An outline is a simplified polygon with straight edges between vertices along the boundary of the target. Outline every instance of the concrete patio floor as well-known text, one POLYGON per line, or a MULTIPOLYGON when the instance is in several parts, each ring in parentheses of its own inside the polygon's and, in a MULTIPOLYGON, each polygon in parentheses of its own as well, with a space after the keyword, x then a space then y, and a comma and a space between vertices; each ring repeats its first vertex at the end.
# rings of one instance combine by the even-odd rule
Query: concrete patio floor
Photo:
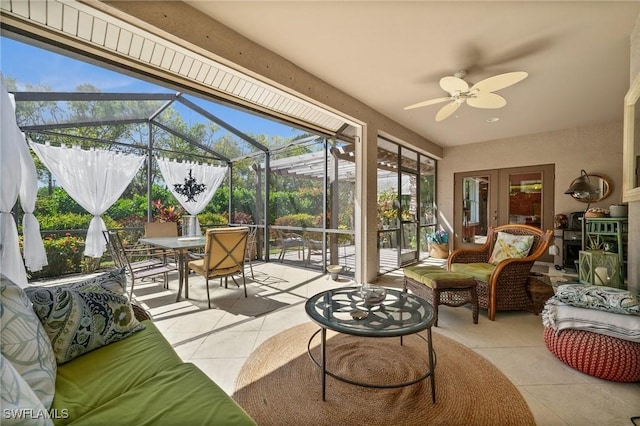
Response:
MULTIPOLYGON (((304 304, 309 296, 330 288, 357 285, 350 277, 340 277, 339 281, 332 281, 329 276, 318 271, 272 262, 253 264, 256 279, 252 280, 247 266, 247 282, 248 298, 230 279, 228 289, 219 286, 219 280, 210 282, 212 309, 208 309, 204 279, 192 274, 189 278, 189 298, 176 303, 177 275, 171 277, 169 290, 163 289, 161 283, 136 284, 135 299, 150 311, 156 324, 184 361, 194 363, 229 394, 233 393, 235 380, 245 360, 263 341, 287 328, 310 321, 304 310, 304 304)), ((588 376, 568 367, 552 355, 544 345, 541 317, 527 312, 499 312, 495 321, 488 321, 486 310, 480 310, 479 325, 472 324, 470 307, 453 308, 444 306, 440 310, 438 327, 433 330, 466 345, 494 364, 516 385, 528 403, 539 425, 631 425, 630 416, 640 416, 640 383, 614 383, 588 376)), ((402 287, 402 274, 400 270, 381 277, 377 284, 398 288, 402 287)))

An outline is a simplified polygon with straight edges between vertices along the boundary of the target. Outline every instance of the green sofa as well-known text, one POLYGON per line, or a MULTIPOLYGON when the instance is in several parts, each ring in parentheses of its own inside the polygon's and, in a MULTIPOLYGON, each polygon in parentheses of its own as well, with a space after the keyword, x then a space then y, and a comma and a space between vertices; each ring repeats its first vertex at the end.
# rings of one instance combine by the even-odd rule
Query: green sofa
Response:
POLYGON ((251 425, 255 423, 228 395, 192 363, 183 363, 172 347, 150 320, 142 321, 146 328, 122 340, 87 353, 67 363, 58 366, 52 409, 59 414, 68 411, 68 418, 54 420, 54 424, 88 425, 101 424, 146 425, 178 424, 189 425, 251 425))
MULTIPOLYGON (((102 346, 88 351, 69 360, 59 360, 60 352, 56 347, 56 335, 51 332, 51 323, 42 320, 41 299, 58 294, 55 290, 29 289, 24 291, 6 279, 0 280, 2 293, 0 312, 2 316, 2 400, 4 421, 14 424, 99 425, 256 425, 246 412, 214 382, 193 364, 183 362, 170 344, 142 309, 128 303, 125 296, 117 295, 103 289, 95 291, 97 286, 106 287, 121 279, 112 275, 81 284, 81 289, 74 289, 71 293, 90 293, 95 297, 103 297, 107 300, 123 300, 129 310, 125 319, 135 323, 135 331, 119 337, 114 342, 101 342, 102 346), (40 417, 36 419, 11 418, 9 408, 18 410, 16 416, 40 417), (35 340, 40 341, 34 349, 23 350, 35 340)), ((55 316, 54 326, 63 322, 74 314, 67 310, 64 315, 55 316)), ((93 315, 93 321, 87 327, 101 326, 99 316, 93 315)), ((123 323, 117 309, 112 311, 117 322, 123 323)), ((59 298, 55 303, 57 308, 69 300, 59 298)), ((72 343, 77 346, 83 342, 82 338, 72 343)), ((65 323, 64 329, 69 329, 71 323, 65 323)), ((76 334, 84 332, 81 326, 76 334)))

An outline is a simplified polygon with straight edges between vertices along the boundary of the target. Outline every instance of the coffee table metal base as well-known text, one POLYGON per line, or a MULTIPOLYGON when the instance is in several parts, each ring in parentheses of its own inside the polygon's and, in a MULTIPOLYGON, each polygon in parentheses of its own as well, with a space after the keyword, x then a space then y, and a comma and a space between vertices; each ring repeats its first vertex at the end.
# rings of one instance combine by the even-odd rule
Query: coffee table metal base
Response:
MULTIPOLYGON (((427 338, 415 332, 415 335, 427 343, 429 356, 429 367, 427 371, 417 378, 405 382, 390 384, 379 384, 360 382, 344 377, 327 370, 326 365, 326 328, 321 328, 310 337, 308 342, 307 349, 308 354, 313 363, 321 369, 322 375, 322 400, 325 401, 326 379, 327 375, 337 380, 357 386, 372 388, 398 388, 412 385, 417 383, 430 377, 432 398, 433 403, 436 403, 435 386, 435 378, 432 372, 435 368, 436 360, 437 362, 435 351, 433 350, 431 337, 431 328, 427 329, 427 338), (318 361, 313 355, 311 351, 311 346, 313 339, 321 332, 321 361, 318 361)), ((403 335, 400 338, 400 345, 402 345, 403 335)))

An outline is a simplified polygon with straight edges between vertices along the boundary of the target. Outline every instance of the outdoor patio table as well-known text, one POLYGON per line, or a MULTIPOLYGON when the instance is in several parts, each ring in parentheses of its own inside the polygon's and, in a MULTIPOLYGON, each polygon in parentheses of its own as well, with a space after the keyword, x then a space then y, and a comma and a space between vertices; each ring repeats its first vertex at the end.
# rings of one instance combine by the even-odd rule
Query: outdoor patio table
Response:
POLYGON ((435 319, 434 310, 426 300, 414 295, 397 289, 385 288, 386 299, 376 302, 368 302, 363 299, 360 287, 344 287, 321 292, 309 298, 305 305, 305 310, 308 315, 321 328, 310 337, 307 349, 311 359, 322 371, 322 400, 325 401, 326 381, 327 375, 344 382, 359 386, 377 388, 394 388, 412 385, 429 377, 431 386, 432 402, 436 403, 435 382, 435 367, 431 328, 435 319), (420 377, 406 382, 380 385, 355 381, 338 375, 326 369, 327 329, 341 333, 356 336, 377 338, 390 337, 400 337, 400 345, 404 336, 413 334, 426 342, 429 362, 428 369, 420 377), (312 339, 321 333, 320 346, 320 360, 315 359, 311 352, 312 339), (427 338, 419 334, 422 330, 427 330, 427 338))
POLYGON ((184 285, 185 298, 189 298, 188 291, 188 277, 189 273, 188 266, 188 252, 191 250, 204 247, 206 239, 203 235, 199 237, 167 237, 145 238, 138 239, 140 243, 147 244, 155 247, 174 251, 178 260, 179 280, 179 287, 176 302, 180 300, 181 293, 184 285))

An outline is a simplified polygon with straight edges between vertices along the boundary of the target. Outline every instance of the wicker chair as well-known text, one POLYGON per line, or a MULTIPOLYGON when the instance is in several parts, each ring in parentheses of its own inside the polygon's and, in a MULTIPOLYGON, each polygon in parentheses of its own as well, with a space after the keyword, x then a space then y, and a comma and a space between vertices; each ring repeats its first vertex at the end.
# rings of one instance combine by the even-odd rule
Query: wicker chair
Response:
POLYGON ((478 282, 477 290, 479 306, 488 310, 488 319, 495 320, 496 310, 532 310, 532 300, 527 290, 527 282, 530 271, 535 261, 544 254, 553 237, 553 230, 544 231, 527 225, 502 225, 504 226, 489 227, 485 244, 477 249, 457 249, 449 257, 447 267, 449 271, 464 273, 474 276, 478 282), (534 241, 527 257, 507 259, 494 266, 488 262, 493 250, 499 232, 505 232, 516 235, 533 235, 534 241))

